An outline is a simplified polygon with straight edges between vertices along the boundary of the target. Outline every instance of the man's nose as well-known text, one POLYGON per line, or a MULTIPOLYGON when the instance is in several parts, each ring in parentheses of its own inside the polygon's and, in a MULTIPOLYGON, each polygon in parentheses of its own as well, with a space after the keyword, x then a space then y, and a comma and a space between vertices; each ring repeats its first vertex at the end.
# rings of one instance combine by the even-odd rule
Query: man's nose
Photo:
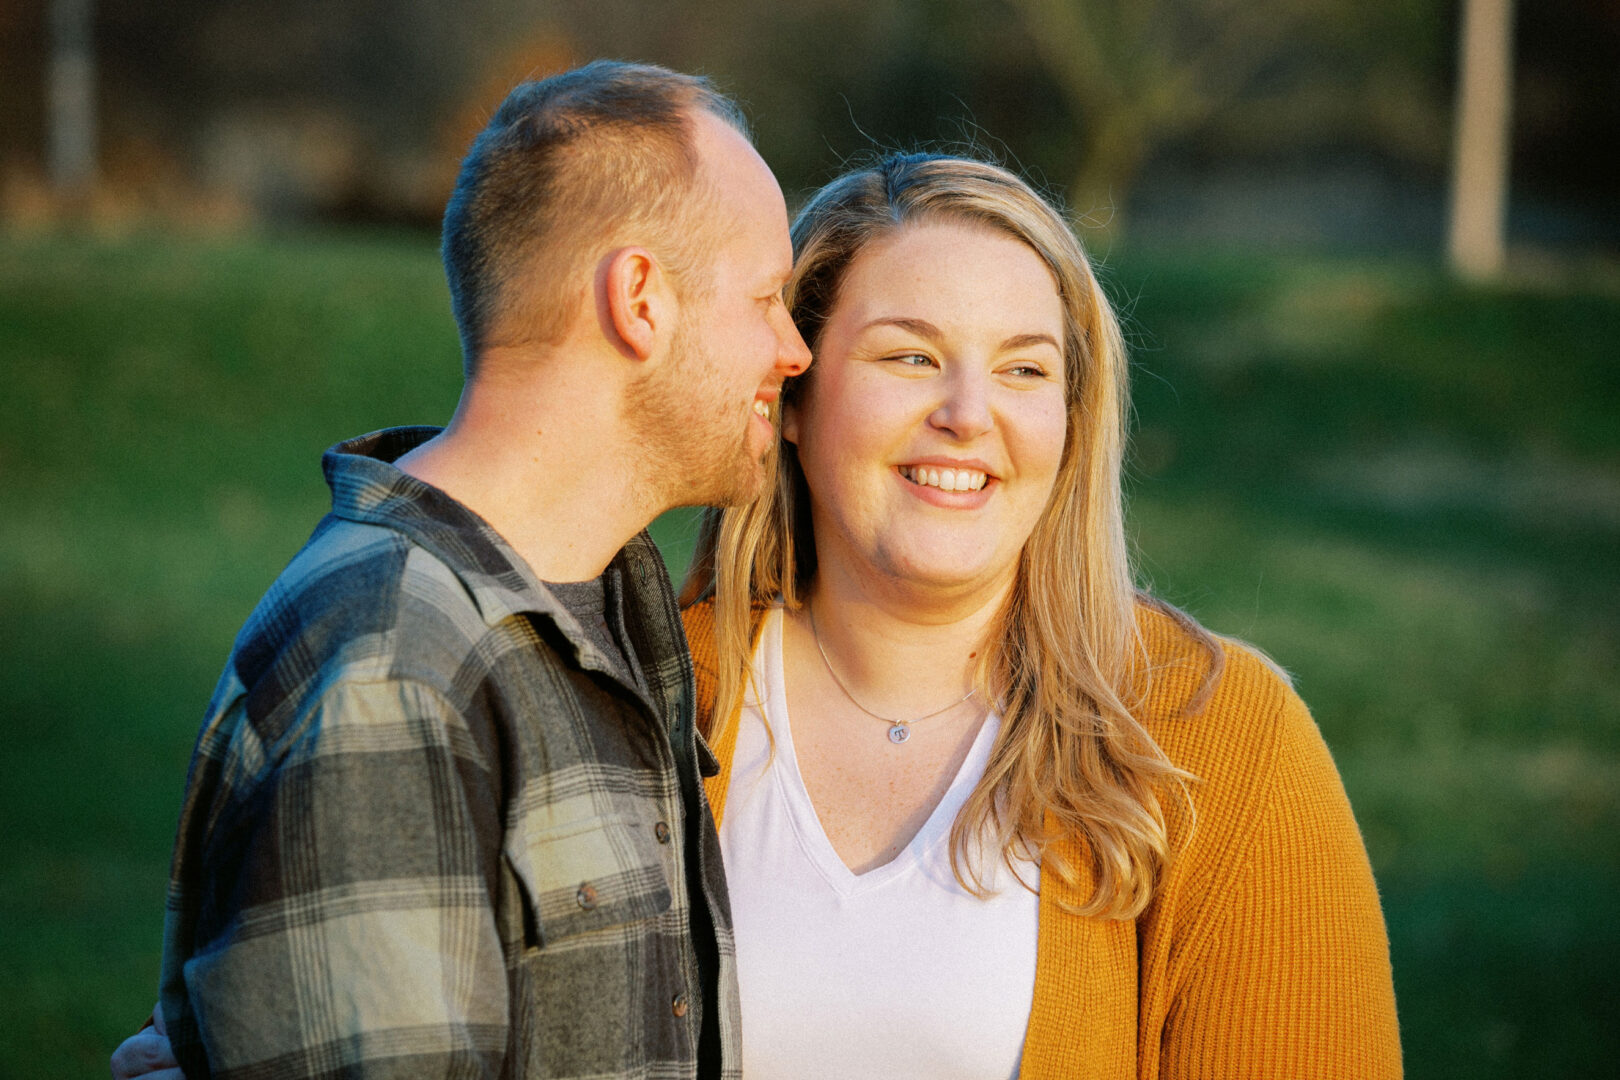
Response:
POLYGON ((812 362, 811 352, 785 308, 781 308, 779 316, 781 324, 777 334, 779 346, 776 367, 779 374, 784 378, 796 376, 804 372, 812 362))

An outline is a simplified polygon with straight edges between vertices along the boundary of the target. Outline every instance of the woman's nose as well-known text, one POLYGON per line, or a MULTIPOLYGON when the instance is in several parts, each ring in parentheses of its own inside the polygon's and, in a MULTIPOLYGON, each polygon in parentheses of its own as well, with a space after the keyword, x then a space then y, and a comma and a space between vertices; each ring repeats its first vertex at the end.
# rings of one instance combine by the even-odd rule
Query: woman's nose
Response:
POLYGON ((945 395, 928 419, 931 425, 952 435, 959 441, 969 441, 987 431, 993 426, 988 387, 984 378, 975 373, 964 372, 959 368, 944 380, 945 395))

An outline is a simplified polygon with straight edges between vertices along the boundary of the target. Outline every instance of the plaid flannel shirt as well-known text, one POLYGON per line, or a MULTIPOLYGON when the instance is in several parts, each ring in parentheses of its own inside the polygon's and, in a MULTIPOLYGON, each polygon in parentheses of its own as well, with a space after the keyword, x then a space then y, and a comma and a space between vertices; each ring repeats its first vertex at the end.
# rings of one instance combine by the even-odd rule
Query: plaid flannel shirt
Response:
POLYGON ((691 666, 667 573, 645 532, 614 559, 625 583, 623 627, 645 673, 646 693, 629 681, 499 536, 467 508, 387 464, 435 432, 424 428, 382 431, 336 446, 322 459, 334 507, 263 599, 241 632, 210 704, 190 768, 168 895, 160 1001, 178 1060, 189 1077, 686 1077, 740 1073, 734 952, 717 839, 697 773, 713 765, 695 730, 691 666), (717 973, 717 989, 702 992, 703 967, 717 973), (711 1034, 699 1054, 705 1010, 711 1034))

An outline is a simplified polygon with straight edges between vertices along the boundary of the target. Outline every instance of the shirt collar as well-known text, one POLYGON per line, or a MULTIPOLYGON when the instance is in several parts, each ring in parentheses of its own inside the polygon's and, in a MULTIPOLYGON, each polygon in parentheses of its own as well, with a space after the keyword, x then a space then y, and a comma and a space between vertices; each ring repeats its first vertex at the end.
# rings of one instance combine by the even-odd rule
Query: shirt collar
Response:
MULTIPOLYGON (((513 616, 530 612, 548 616, 579 647, 595 654, 573 616, 498 533, 476 513, 441 490, 403 472, 392 463, 442 431, 436 426, 410 426, 384 429, 338 443, 324 453, 321 465, 332 494, 332 514, 339 518, 394 529, 432 554, 455 574, 470 593, 485 623, 492 627, 513 616)), ((666 573, 658 550, 645 529, 630 540, 609 564, 620 569, 631 589, 647 583, 652 575, 666 573)))

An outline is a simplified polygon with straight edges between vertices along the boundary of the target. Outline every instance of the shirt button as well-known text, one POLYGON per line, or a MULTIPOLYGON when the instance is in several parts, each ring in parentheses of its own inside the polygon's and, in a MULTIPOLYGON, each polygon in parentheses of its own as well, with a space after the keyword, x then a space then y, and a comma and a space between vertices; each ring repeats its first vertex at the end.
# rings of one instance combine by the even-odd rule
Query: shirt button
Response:
POLYGON ((670 837, 670 830, 666 822, 660 821, 655 824, 654 829, 655 837, 660 844, 668 844, 670 837))
POLYGON ((688 1000, 685 993, 677 993, 672 1001, 672 1012, 675 1017, 682 1018, 688 1013, 688 1000))
POLYGON ((588 911, 596 908, 598 900, 597 891, 590 883, 582 883, 576 893, 576 901, 581 908, 588 911))

